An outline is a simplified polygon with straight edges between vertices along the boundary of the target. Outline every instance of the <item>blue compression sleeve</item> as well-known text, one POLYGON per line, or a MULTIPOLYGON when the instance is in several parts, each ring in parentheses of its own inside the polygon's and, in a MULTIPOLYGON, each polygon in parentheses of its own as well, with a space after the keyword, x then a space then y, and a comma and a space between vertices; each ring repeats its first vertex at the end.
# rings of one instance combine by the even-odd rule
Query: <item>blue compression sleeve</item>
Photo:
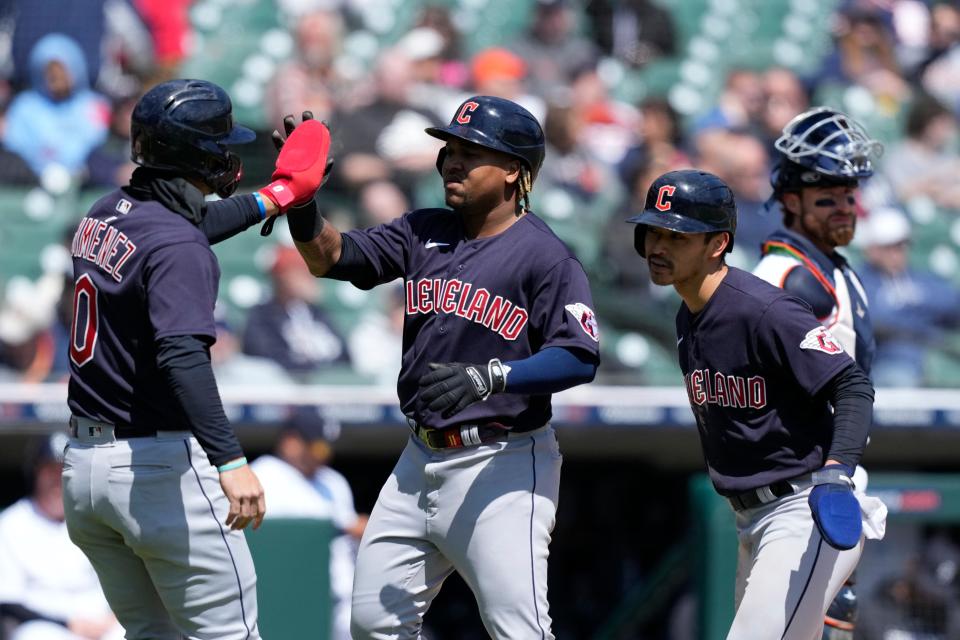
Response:
POLYGON ((507 377, 506 392, 538 395, 558 392, 571 387, 592 381, 596 373, 597 365, 590 355, 562 347, 549 347, 523 360, 502 362, 511 369, 507 377))

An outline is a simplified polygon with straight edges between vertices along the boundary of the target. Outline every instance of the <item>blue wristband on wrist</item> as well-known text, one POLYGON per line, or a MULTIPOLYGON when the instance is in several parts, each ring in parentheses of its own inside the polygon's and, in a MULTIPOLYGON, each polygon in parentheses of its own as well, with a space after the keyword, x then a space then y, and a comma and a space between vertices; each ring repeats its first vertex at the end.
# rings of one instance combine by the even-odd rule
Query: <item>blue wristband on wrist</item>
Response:
POLYGON ((226 463, 217 467, 218 472, 222 473, 228 471, 234 470, 246 465, 248 462, 245 456, 226 463))
POLYGON ((257 192, 253 192, 252 194, 256 201, 261 215, 261 220, 266 219, 266 207, 261 194, 257 192))

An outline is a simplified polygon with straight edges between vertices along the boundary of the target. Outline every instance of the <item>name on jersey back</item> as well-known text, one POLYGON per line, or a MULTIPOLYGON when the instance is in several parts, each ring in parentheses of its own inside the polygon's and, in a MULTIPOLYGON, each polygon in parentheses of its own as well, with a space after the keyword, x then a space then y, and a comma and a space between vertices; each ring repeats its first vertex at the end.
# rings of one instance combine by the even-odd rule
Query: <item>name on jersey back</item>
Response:
POLYGON ((72 256, 91 262, 118 282, 122 281, 123 276, 122 267, 130 258, 136 250, 136 245, 122 232, 104 221, 93 218, 85 217, 81 221, 74 235, 71 246, 72 256))

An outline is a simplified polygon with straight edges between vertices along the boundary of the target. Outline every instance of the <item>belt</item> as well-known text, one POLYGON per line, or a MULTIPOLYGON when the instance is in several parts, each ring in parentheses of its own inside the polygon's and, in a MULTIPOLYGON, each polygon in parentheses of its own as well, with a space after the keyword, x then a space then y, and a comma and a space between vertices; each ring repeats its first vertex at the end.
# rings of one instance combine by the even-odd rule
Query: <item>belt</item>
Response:
POLYGON ((123 425, 116 425, 83 417, 71 415, 68 430, 70 436, 80 439, 123 439, 139 437, 151 437, 157 435, 158 429, 144 429, 123 425))
POLYGON ((423 426, 408 418, 408 424, 415 436, 433 450, 459 449, 491 442, 506 441, 511 432, 511 428, 500 423, 493 422, 478 424, 461 424, 439 429, 423 426))
POLYGON ((806 474, 796 478, 776 482, 728 497, 728 500, 735 511, 741 511, 770 503, 784 496, 793 494, 799 491, 811 482, 811 474, 806 474))

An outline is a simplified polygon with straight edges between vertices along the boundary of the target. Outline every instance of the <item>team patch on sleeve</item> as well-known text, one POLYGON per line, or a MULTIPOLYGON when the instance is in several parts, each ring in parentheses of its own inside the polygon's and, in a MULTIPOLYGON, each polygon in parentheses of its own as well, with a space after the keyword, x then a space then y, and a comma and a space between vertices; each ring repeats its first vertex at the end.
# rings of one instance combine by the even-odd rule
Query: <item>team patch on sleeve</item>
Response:
POLYGON ((594 312, 588 307, 582 303, 572 303, 564 307, 578 322, 582 330, 591 338, 596 342, 599 342, 599 326, 594 312))
POLYGON ((800 349, 809 349, 818 350, 831 355, 836 354, 843 353, 844 349, 838 340, 831 334, 829 330, 822 326, 818 327, 809 331, 800 344, 800 349))

